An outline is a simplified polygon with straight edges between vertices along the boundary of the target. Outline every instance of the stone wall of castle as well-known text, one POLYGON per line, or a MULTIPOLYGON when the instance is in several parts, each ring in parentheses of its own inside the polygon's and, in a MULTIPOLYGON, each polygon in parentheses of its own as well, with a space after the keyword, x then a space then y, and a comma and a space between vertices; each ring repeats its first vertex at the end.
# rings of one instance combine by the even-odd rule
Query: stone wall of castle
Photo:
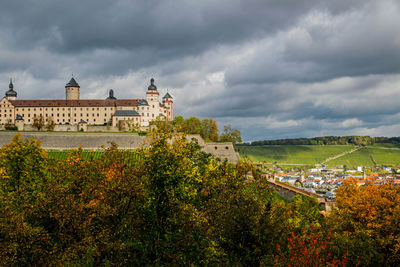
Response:
MULTIPOLYGON (((75 149, 81 147, 84 149, 95 150, 110 146, 110 142, 114 142, 120 149, 137 149, 145 143, 146 137, 133 133, 80 133, 46 132, 20 132, 21 136, 25 138, 32 138, 41 140, 42 147, 45 149, 62 150, 75 149)), ((207 143, 198 135, 188 135, 186 139, 190 140, 194 138, 198 141, 199 145, 203 147, 203 151, 210 153, 223 160, 227 159, 229 162, 236 163, 238 160, 238 156, 231 143, 207 143)), ((0 146, 10 143, 16 132, 0 132, 0 146)))

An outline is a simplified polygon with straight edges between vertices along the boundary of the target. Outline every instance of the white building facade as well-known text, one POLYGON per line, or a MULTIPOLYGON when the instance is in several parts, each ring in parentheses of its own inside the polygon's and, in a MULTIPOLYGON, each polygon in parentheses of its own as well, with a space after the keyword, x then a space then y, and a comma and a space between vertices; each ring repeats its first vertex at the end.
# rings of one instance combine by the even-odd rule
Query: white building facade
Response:
POLYGON ((146 98, 142 99, 118 99, 114 96, 114 92, 111 88, 109 95, 106 99, 80 99, 80 86, 73 77, 65 86, 66 100, 17 100, 17 93, 11 80, 10 79, 9 89, 0 102, 0 127, 2 128, 6 125, 15 125, 16 121, 25 125, 32 125, 36 117, 42 116, 46 124, 52 119, 56 125, 78 125, 84 123, 88 125, 109 125, 117 128, 120 121, 129 122, 130 125, 142 128, 148 127, 151 121, 161 117, 167 120, 173 120, 173 99, 168 91, 160 101, 160 95, 152 78, 146 94, 146 98))

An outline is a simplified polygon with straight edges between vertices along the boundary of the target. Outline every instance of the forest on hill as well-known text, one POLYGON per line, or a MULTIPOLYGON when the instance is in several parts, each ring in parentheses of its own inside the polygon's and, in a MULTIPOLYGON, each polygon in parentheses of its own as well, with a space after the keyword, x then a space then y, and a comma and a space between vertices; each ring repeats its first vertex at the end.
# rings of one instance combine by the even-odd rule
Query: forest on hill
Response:
POLYGON ((347 145, 351 144, 353 145, 362 146, 371 145, 377 143, 383 143, 400 144, 400 137, 381 137, 359 136, 323 136, 325 137, 302 138, 286 139, 270 140, 266 140, 249 142, 238 144, 238 146, 251 146, 274 145, 347 145))
POLYGON ((237 164, 222 162, 203 152, 195 141, 188 142, 183 135, 176 135, 171 142, 171 133, 165 129, 152 133, 147 145, 136 151, 133 158, 132 153, 112 146, 96 157, 84 157, 79 149, 72 151, 69 156, 58 159, 50 158, 35 139, 23 139, 17 134, 11 143, 2 147, 0 151, 0 266, 141 266, 145 265, 232 266, 355 266, 400 266, 400 188, 390 184, 377 187, 371 184, 360 188, 352 181, 346 182, 337 192, 337 208, 328 214, 322 215, 316 199, 296 196, 291 202, 280 201, 269 187, 265 178, 248 162, 242 161, 237 164))

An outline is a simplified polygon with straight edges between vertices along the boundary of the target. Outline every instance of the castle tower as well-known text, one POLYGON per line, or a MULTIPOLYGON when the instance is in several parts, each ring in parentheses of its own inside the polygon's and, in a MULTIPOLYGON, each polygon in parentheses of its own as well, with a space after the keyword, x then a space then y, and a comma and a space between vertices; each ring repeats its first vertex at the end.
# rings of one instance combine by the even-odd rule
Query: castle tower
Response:
POLYGON ((167 92, 163 98, 162 101, 166 111, 166 116, 168 121, 172 121, 173 119, 173 99, 171 95, 167 92))
POLYGON ((66 91, 66 100, 79 100, 80 92, 79 94, 80 87, 78 83, 77 83, 73 77, 72 77, 70 81, 67 83, 65 87, 66 91))
POLYGON ((5 93, 7 99, 10 100, 16 100, 17 96, 17 92, 15 90, 14 92, 13 85, 11 77, 10 79, 9 90, 5 93))
POLYGON ((144 115, 144 121, 144 125, 147 126, 149 122, 156 119, 160 114, 159 91, 158 93, 157 88, 154 83, 154 79, 152 78, 151 77, 150 84, 146 93, 146 100, 148 104, 147 110, 145 109, 143 113, 144 115))
POLYGON ((109 92, 109 96, 105 99, 108 100, 115 100, 118 99, 114 96, 114 92, 113 89, 110 89, 109 92))

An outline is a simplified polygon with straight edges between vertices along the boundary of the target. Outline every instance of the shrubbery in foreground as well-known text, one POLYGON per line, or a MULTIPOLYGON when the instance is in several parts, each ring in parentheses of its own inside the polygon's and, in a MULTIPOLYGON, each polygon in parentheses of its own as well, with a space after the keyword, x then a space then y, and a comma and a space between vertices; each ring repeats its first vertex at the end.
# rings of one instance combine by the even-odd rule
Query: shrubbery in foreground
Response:
MULTIPOLYGON (((282 265, 302 266, 307 265, 312 257, 313 266, 355 264, 398 264, 399 259, 392 255, 399 252, 399 225, 392 224, 390 236, 383 228, 380 232, 378 227, 385 227, 398 218, 399 206, 392 187, 383 192, 379 199, 391 198, 391 211, 377 216, 379 211, 374 211, 375 219, 383 221, 378 225, 356 224, 363 214, 360 210, 351 210, 346 204, 355 195, 361 195, 366 191, 346 185, 338 197, 339 210, 326 220, 320 216, 316 200, 298 197, 290 203, 278 202, 264 179, 255 175, 255 180, 248 179, 246 175, 253 167, 244 161, 237 164, 222 163, 202 152, 196 143, 186 141, 183 136, 175 136, 171 143, 169 133, 159 132, 153 135, 149 145, 137 151, 137 158, 133 161, 126 157, 127 152, 111 147, 98 159, 85 160, 80 150, 73 151, 66 160, 49 160, 37 141, 22 139, 17 135, 9 145, 3 147, 0 152, 0 265, 26 266, 31 265, 113 266, 144 265, 282 265), (298 251, 295 246, 303 246, 298 251)), ((358 204, 362 207, 367 198, 359 197, 358 204)))

